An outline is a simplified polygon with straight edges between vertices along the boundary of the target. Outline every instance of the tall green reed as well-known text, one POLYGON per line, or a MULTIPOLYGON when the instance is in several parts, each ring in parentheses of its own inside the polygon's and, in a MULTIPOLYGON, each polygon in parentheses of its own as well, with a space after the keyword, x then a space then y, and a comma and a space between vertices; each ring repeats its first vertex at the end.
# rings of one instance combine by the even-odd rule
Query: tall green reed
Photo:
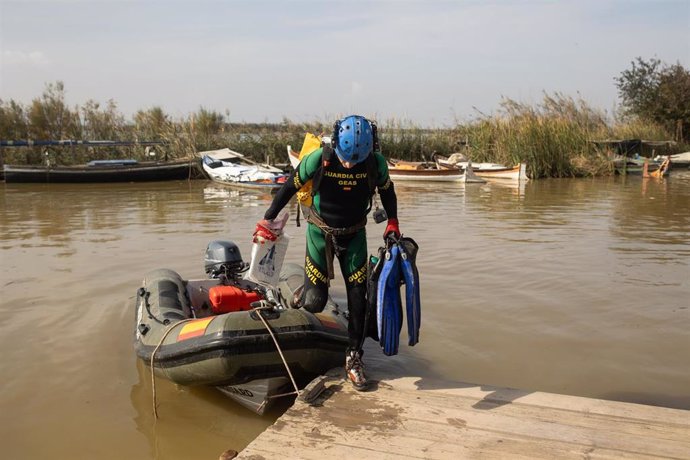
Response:
MULTIPOLYGON (((446 156, 459 151, 474 162, 492 162, 512 165, 526 161, 530 177, 564 177, 609 174, 613 171, 607 150, 590 142, 597 139, 634 138, 661 140, 673 137, 661 125, 642 120, 609 120, 605 113, 592 108, 583 100, 556 93, 545 95, 538 104, 526 104, 507 98, 502 101, 500 109, 493 115, 481 114, 473 120, 442 127, 422 127, 406 119, 378 120, 381 150, 387 157, 415 161, 429 161, 437 154, 446 156)), ((185 117, 173 118, 158 107, 138 111, 130 122, 120 114, 114 101, 102 104, 90 100, 82 106, 68 107, 64 100, 64 86, 60 82, 47 86, 43 94, 28 106, 12 101, 0 101, 0 139, 69 139, 158 141, 164 144, 155 148, 159 158, 178 158, 196 156, 201 151, 228 147, 244 154, 255 161, 287 164, 286 145, 299 150, 306 132, 331 134, 332 120, 297 123, 285 118, 279 123, 230 123, 225 114, 203 108, 185 117)), ((19 149, 0 148, 5 163, 39 163, 44 161, 46 152, 57 164, 73 164, 92 159, 132 158, 151 159, 144 146, 94 148, 84 146, 19 149)))

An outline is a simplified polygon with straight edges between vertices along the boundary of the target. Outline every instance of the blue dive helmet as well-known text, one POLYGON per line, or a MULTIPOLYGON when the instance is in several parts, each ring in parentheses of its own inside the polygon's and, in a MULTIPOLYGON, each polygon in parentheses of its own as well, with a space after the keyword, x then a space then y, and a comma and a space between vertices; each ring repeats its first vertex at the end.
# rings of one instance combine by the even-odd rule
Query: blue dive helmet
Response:
POLYGON ((364 162, 373 150, 374 146, 374 129, 371 122, 362 116, 352 115, 335 122, 332 141, 335 151, 339 158, 343 161, 358 163, 364 162))

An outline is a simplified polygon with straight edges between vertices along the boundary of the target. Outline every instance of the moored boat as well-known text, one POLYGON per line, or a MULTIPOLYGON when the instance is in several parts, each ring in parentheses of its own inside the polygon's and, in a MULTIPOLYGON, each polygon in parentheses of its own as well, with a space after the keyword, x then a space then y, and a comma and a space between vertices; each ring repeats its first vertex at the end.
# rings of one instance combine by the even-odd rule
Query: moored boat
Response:
POLYGON ((650 174, 657 176, 669 176, 672 163, 674 162, 667 157, 659 160, 651 160, 648 158, 627 158, 624 157, 614 160, 614 166, 616 174, 621 175, 634 175, 646 177, 650 174))
POLYGON ((489 163, 468 163, 466 165, 461 163, 460 166, 464 168, 471 166, 477 176, 487 179, 504 179, 518 181, 528 181, 529 179, 527 175, 525 163, 520 163, 513 167, 508 167, 504 165, 489 163))
POLYGON ((3 165, 4 178, 7 183, 69 183, 132 182, 194 179, 201 176, 197 158, 176 160, 155 162, 141 162, 132 159, 92 161, 84 165, 72 166, 13 165, 3 165))
POLYGON ((530 180, 527 175, 525 163, 520 163, 512 167, 500 164, 486 162, 476 163, 469 161, 461 154, 454 154, 447 158, 440 155, 434 155, 434 159, 439 166, 446 167, 457 167, 464 170, 470 166, 476 176, 487 179, 504 179, 522 181, 530 180))
POLYGON ((389 162, 389 177, 395 182, 402 181, 447 182, 470 183, 485 183, 486 181, 475 175, 472 167, 464 169, 453 166, 439 167, 436 163, 420 162, 411 162, 391 159, 389 162))
MULTIPOLYGON (((468 183, 485 183, 486 181, 474 175, 472 168, 465 170, 452 166, 440 166, 432 163, 422 162, 410 162, 399 160, 388 160, 389 175, 392 181, 397 182, 403 181, 428 182, 445 182, 468 183)), ((299 163, 299 152, 295 152, 288 144, 287 149, 288 157, 293 168, 296 168, 299 163)))
POLYGON ((201 152, 203 170, 212 181, 226 185, 248 188, 279 188, 285 181, 287 176, 281 169, 265 164, 254 162, 243 155, 228 148, 205 152, 201 152))
MULTIPOLYGON (((301 386, 310 379, 334 367, 343 365, 348 336, 346 313, 330 299, 322 313, 313 314, 303 309, 291 309, 290 303, 295 291, 304 281, 304 269, 295 264, 285 264, 275 289, 240 278, 241 265, 226 262, 207 251, 206 268, 211 278, 185 280, 176 272, 166 269, 155 270, 146 276, 136 295, 135 353, 160 376, 182 385, 202 385, 215 387, 244 406, 261 414, 277 396, 290 392, 294 382, 301 386)), ((235 245, 228 242, 214 242, 215 248, 230 254, 235 245)))

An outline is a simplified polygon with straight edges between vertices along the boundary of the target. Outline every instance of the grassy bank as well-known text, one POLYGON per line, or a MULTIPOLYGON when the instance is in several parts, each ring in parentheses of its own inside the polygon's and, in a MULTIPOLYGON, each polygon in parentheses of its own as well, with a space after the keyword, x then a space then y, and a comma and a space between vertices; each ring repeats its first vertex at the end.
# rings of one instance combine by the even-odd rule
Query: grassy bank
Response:
MULTIPOLYGON (((609 123, 604 114, 589 107, 586 102, 557 94, 552 96, 546 95, 540 104, 528 105, 508 99, 504 100, 500 111, 494 115, 481 117, 468 123, 459 123, 452 127, 429 130, 419 129, 403 123, 392 123, 387 126, 394 135, 384 137, 382 148, 390 156, 416 160, 430 159, 434 152, 445 155, 455 152, 461 152, 474 162, 492 162, 512 165, 522 162, 527 162, 529 177, 571 177, 613 174, 613 166, 610 159, 613 152, 593 144, 591 140, 612 139, 625 139, 666 140, 673 137, 657 124, 638 120, 609 123)), ((677 146, 672 150, 658 153, 677 153, 688 146, 677 146)))
MULTIPOLYGON (((382 151, 389 157, 410 160, 429 160, 435 154, 448 155, 460 151, 474 162, 492 162, 510 165, 526 161, 532 178, 604 175, 613 173, 609 152, 590 141, 600 139, 629 139, 666 140, 673 136, 658 125, 640 120, 610 122, 604 114, 591 108, 586 102, 556 94, 545 96, 542 102, 530 105, 506 99, 496 114, 480 116, 470 121, 437 128, 423 128, 403 120, 378 120, 382 151)), ((275 124, 229 123, 221 113, 204 109, 181 119, 174 119, 157 107, 137 112, 129 122, 118 111, 113 100, 104 105, 91 101, 71 109, 64 104, 64 88, 59 83, 47 86, 43 95, 28 106, 0 100, 0 139, 70 139, 159 141, 157 157, 178 158, 200 151, 229 147, 257 160, 285 164, 287 143, 299 150, 306 132, 330 133, 333 120, 295 123, 287 119, 275 124)), ((73 146, 61 147, 0 148, 3 162, 10 164, 41 164, 48 156, 53 164, 75 164, 94 159, 132 158, 141 159, 148 158, 144 147, 98 147, 73 146)), ((678 146, 672 151, 658 153, 674 153, 688 147, 678 146)))

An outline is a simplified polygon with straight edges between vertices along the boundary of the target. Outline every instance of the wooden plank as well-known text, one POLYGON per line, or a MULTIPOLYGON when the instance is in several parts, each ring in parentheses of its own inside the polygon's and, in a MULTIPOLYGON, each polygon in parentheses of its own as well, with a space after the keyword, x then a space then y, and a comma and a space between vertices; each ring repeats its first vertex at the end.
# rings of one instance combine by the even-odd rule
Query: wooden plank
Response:
MULTIPOLYGON (((416 399, 415 395, 410 395, 403 391, 383 391, 378 395, 380 401, 387 401, 393 404, 406 404, 408 408, 408 417, 429 420, 442 416, 447 420, 456 419, 466 420, 478 417, 473 414, 500 415, 505 418, 538 421, 551 424, 555 419, 561 424, 598 430, 605 425, 609 425, 609 432, 631 435, 673 440, 685 440, 686 436, 671 420, 666 422, 655 420, 633 418, 629 408, 626 415, 587 411, 576 411, 571 408, 561 409, 550 405, 527 404, 516 400, 508 404, 484 400, 479 401, 466 397, 448 397, 442 394, 425 394, 423 399, 416 399)), ((555 395, 562 400, 565 408, 572 397, 555 395)), ((654 411, 666 412, 665 408, 654 407, 654 411)), ((641 410, 646 411, 649 406, 641 406, 641 410)), ((680 411, 687 419, 687 412, 680 411)), ((670 410, 672 416, 678 411, 670 410)), ((594 403, 599 400, 589 400, 594 403)), ((532 398, 534 402, 539 398, 532 398)))
POLYGON ((474 385, 455 382, 430 382, 426 379, 406 377, 379 380, 374 391, 358 392, 334 373, 325 383, 326 389, 313 406, 300 400, 242 452, 237 458, 295 458, 332 460, 360 455, 369 458, 422 458, 426 459, 475 458, 600 458, 604 459, 651 458, 690 459, 690 411, 594 399, 474 385))
POLYGON ((396 446, 389 447, 388 440, 374 444, 370 442, 362 442, 358 439, 344 442, 325 439, 308 444, 296 440, 289 435, 282 435, 268 431, 262 437, 262 443, 258 445, 251 445, 244 450, 238 458, 294 458, 320 460, 324 459, 364 458, 442 459, 473 458, 492 458, 531 459, 540 458, 557 459, 561 458, 620 459, 657 459, 661 457, 607 449, 596 446, 582 446, 550 443, 538 439, 534 440, 509 436, 500 438, 480 433, 469 432, 461 444, 443 440, 428 440, 426 445, 416 447, 410 446, 403 451, 396 446))

